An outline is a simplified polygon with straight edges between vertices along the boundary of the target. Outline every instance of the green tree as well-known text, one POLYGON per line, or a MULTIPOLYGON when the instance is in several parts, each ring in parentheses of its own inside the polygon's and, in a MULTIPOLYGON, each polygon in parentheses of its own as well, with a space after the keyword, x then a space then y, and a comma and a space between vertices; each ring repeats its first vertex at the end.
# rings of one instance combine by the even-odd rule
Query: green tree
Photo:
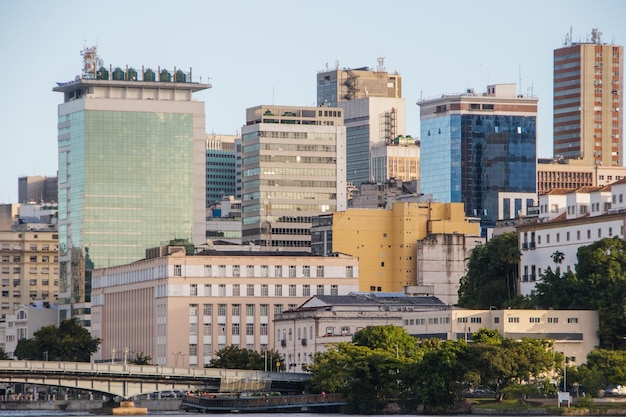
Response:
POLYGON ((143 350, 142 352, 136 353, 136 357, 132 359, 128 362, 135 365, 151 365, 152 358, 149 356, 144 354, 143 350))
POLYGON ((468 346, 464 341, 446 341, 440 343, 436 349, 427 349, 422 359, 418 362, 407 365, 407 370, 402 376, 405 380, 406 385, 411 388, 404 395, 408 392, 416 396, 418 403, 422 404, 425 412, 440 412, 454 407, 456 401, 460 396, 464 383, 467 370, 465 366, 468 346))
POLYGON ((348 411, 359 414, 379 414, 390 400, 398 398, 399 394, 401 374, 403 367, 403 362, 397 358, 395 352, 380 348, 374 349, 345 342, 333 345, 325 352, 317 353, 312 364, 306 368, 314 374, 309 381, 309 388, 314 392, 341 392, 349 402, 348 411))
POLYGON ((579 248, 577 255, 578 261, 576 268, 576 275, 583 284, 585 297, 579 297, 576 308, 583 309, 597 309, 599 316, 599 328, 598 333, 600 341, 600 347, 604 348, 619 349, 626 348, 626 341, 624 337, 626 333, 626 242, 617 237, 614 238, 605 238, 590 245, 579 248))
MULTIPOLYGON (((223 348, 216 352, 216 357, 212 359, 208 367, 213 368, 237 369, 258 370, 265 370, 265 357, 253 350, 244 348, 235 345, 231 345, 223 348)), ((281 363, 281 369, 283 361, 277 351, 268 351, 268 370, 270 370, 269 364, 276 366, 276 363, 281 363)))
POLYGON ((417 340, 408 333, 403 327, 392 325, 382 325, 378 326, 368 326, 356 332, 351 341, 356 345, 369 347, 371 349, 380 349, 398 356, 411 356, 416 352, 417 346, 417 340))
POLYGON ((80 325, 76 318, 62 320, 58 328, 53 325, 43 327, 35 332, 32 339, 21 339, 16 347, 15 354, 18 359, 39 360, 49 359, 59 361, 90 362, 92 354, 96 352, 101 342, 100 338, 93 338, 87 329, 80 325))
POLYGON ((468 263, 466 275, 461 278, 460 282, 458 306, 475 309, 489 309, 492 305, 499 309, 515 300, 517 292, 517 269, 521 254, 518 247, 517 233, 510 232, 494 237, 483 245, 478 246, 472 250, 468 263))
POLYGON ((4 350, 5 349, 0 348, 0 360, 8 360, 10 359, 8 355, 4 350))

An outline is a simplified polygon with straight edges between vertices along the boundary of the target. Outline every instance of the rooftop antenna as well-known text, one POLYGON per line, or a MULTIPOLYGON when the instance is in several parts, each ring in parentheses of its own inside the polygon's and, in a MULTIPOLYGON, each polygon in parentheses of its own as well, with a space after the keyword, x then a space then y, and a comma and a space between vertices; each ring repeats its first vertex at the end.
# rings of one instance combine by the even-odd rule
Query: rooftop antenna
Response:
POLYGON ((378 72, 384 72, 385 70, 385 64, 384 66, 385 57, 378 57, 377 60, 378 64, 377 69, 378 72))

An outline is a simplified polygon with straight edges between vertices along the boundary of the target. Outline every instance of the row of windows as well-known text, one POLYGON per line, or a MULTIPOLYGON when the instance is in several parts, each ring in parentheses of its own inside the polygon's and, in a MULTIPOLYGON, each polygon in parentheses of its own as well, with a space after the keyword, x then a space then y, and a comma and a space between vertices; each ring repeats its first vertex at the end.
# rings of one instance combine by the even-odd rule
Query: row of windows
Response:
MULTIPOLYGON (((529 323, 536 324, 541 323, 541 318, 539 317, 529 317, 529 323)), ((578 318, 576 317, 568 317, 567 319, 567 323, 570 324, 577 324, 578 322, 578 318)), ((511 323, 520 323, 520 318, 515 316, 513 317, 508 317, 508 322, 511 323)), ((547 322, 551 324, 557 324, 558 322, 558 317, 548 317, 547 322)))
MULTIPOLYGON (((241 265, 232 265, 228 269, 226 265, 204 265, 204 277, 259 277, 258 269, 260 266, 260 277, 270 277, 270 270, 274 271, 272 277, 295 277, 299 276, 306 277, 325 277, 325 266, 321 265, 315 266, 315 276, 312 275, 313 268, 309 265, 298 266, 294 265, 290 265, 285 268, 281 265, 276 265, 272 268, 268 265, 262 265, 258 266, 252 265, 246 265, 245 268, 241 265), (287 276, 283 275, 285 270, 288 272, 287 276)), ((179 277, 183 276, 183 266, 178 264, 174 266, 173 275, 179 277)), ((345 276, 351 278, 355 275, 353 266, 349 265, 345 267, 345 276)))
MULTIPOLYGON (((9 243, 2 243, 2 250, 11 250, 11 244, 9 243)), ((30 244, 28 250, 31 251, 35 251, 39 250, 37 244, 30 244)), ((49 251, 50 249, 50 245, 48 244, 42 244, 40 250, 45 251, 49 251)), ((22 250, 22 246, 19 244, 13 244, 12 249, 15 250, 22 250)), ((52 250, 57 250, 57 249, 56 245, 52 250)), ((57 236, 53 238, 58 238, 57 234, 52 236, 57 236)), ((37 236, 38 235, 33 236, 36 238, 37 236)))
MULTIPOLYGON (((298 296, 297 285, 293 284, 289 284, 287 293, 282 290, 285 285, 274 285, 274 296, 281 297, 286 293, 291 297, 294 297, 298 296)), ((255 290, 255 284, 246 284, 246 296, 254 297, 259 295, 255 290)), ((232 284, 232 297, 238 297, 242 296, 241 285, 237 284, 232 284)), ((260 284, 260 297, 269 297, 269 284, 260 284)), ((213 286, 210 284, 204 284, 203 296, 213 296, 213 286)), ((301 288, 302 296, 307 297, 311 296, 311 285, 305 284, 301 288)), ((196 284, 190 284, 190 296, 199 296, 198 285, 196 284)), ((218 284, 218 296, 222 297, 226 296, 226 284, 218 284)), ((320 284, 316 286, 316 295, 325 295, 325 285, 320 284)), ((338 295, 338 285, 332 284, 330 287, 330 295, 338 295)))
MULTIPOLYGON (((535 244, 535 232, 531 232, 530 237, 530 242, 528 242, 528 233, 523 233, 523 238, 522 249, 534 248, 535 244)), ((604 233, 603 228, 599 227, 597 229, 597 238, 601 239, 604 237, 612 237, 614 233, 613 227, 608 227, 604 233)), ((582 241, 583 232, 580 229, 575 232, 576 238, 575 236, 576 241, 582 241)), ((592 239, 592 229, 587 229, 584 235, 586 240, 592 239)), ((565 237, 565 241, 569 242, 572 238, 573 232, 568 231, 564 233, 565 237)), ((545 239, 545 244, 551 244, 551 234, 546 232, 545 239)), ((555 235, 555 243, 561 243, 561 232, 557 232, 555 235)), ((538 234, 536 237, 537 246, 542 244, 542 235, 538 234)), ((620 226, 620 235, 623 235, 623 226, 620 226)))
MULTIPOLYGON (((209 317, 213 316, 214 310, 214 304, 202 304, 202 316, 209 317)), ((228 309, 228 304, 219 303, 221 304, 217 304, 217 315, 221 317, 225 317, 228 309)), ((259 313, 261 317, 267 317, 269 313, 270 304, 259 304, 259 313)), ((198 304, 189 304, 189 314, 191 317, 196 316, 200 313, 198 304)), ((281 314, 284 310, 284 304, 273 304, 274 315, 281 314)), ((255 311, 255 305, 251 304, 246 304, 246 311, 248 316, 253 316, 255 311)), ((241 311, 241 304, 235 304, 231 306, 231 311, 241 311)), ((287 309, 292 309, 298 306, 294 304, 289 304, 287 309)))
MULTIPOLYGON (((42 256, 39 258, 36 256, 30 256, 28 262, 33 263, 37 263, 38 261, 43 263, 50 262, 50 256, 42 256)), ((6 255, 1 256, 1 262, 6 263, 11 262, 11 257, 6 255)), ((12 261, 13 262, 22 262, 22 257, 20 256, 13 256, 12 261)), ((53 262, 57 262, 59 257, 55 256, 53 258, 53 262)))

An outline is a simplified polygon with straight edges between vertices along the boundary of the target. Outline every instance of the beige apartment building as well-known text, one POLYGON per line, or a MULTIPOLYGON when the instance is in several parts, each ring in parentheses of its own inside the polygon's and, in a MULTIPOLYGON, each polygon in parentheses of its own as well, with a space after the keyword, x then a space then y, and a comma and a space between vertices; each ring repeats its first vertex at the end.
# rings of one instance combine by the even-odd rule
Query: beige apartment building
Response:
POLYGON ((472 310, 446 307, 434 297, 410 297, 395 293, 366 294, 362 293, 343 297, 315 296, 296 309, 285 312, 275 319, 276 337, 281 342, 277 349, 286 359, 288 364, 295 364, 287 370, 302 372, 302 366, 311 363, 314 353, 325 351, 329 343, 349 342, 357 331, 368 325, 395 325, 403 327, 410 334, 418 339, 437 338, 443 340, 464 340, 471 342, 472 334, 483 328, 498 330, 503 337, 519 340, 524 337, 550 339, 554 341, 554 350, 565 353, 572 364, 579 365, 585 362, 587 355, 599 343, 597 333, 599 322, 597 311, 573 310, 472 310))
POLYGON ((56 303, 58 294, 58 232, 47 230, 6 230, 0 232, 0 275, 2 290, 0 301, 0 317, 5 318, 7 314, 13 314, 19 305, 27 305, 34 300, 42 300, 51 304, 56 303))
POLYGON ((125 265, 95 270, 92 285, 92 335, 102 339, 100 350, 93 356, 96 361, 124 360, 122 355, 133 357, 142 352, 151 357, 153 365, 202 367, 209 364, 215 352, 229 345, 235 345, 261 352, 275 347, 273 319, 284 310, 295 308, 314 295, 344 295, 358 290, 358 259, 349 256, 321 257, 299 252, 270 251, 256 246, 238 246, 230 250, 207 249, 194 254, 194 247, 170 245, 146 251, 146 259, 125 265))

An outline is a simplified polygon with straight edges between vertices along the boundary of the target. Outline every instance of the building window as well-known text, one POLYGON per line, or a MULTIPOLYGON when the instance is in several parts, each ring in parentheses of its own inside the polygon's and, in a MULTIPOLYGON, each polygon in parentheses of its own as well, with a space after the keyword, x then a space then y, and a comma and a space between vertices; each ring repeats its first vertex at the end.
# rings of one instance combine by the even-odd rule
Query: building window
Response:
POLYGON ((349 327, 345 326, 344 325, 341 329, 341 334, 344 336, 350 335, 350 331, 349 327))
POLYGON ((540 323, 540 318, 538 317, 530 317, 529 320, 530 323, 540 323))
POLYGON ((558 322, 558 317, 548 317, 548 323, 555 324, 559 323, 558 322))
POLYGON ((324 266, 317 266, 317 277, 320 278, 324 277, 324 266))
POLYGON ((260 326, 260 335, 267 335, 268 333, 268 324, 266 323, 261 323, 260 326))
POLYGON ((197 335, 198 331, 198 324, 196 323, 189 323, 189 334, 192 335, 197 335))
POLYGON ((346 266, 346 277, 349 278, 353 278, 353 266, 346 266))
POLYGON ((233 284, 232 288, 232 292, 234 297, 239 297, 240 295, 240 284, 233 284))
POLYGON ((226 304, 218 304, 218 316, 226 316, 226 304))
POLYGON ((203 326, 203 333, 205 336, 209 336, 212 335, 212 324, 210 323, 204 323, 203 326))
POLYGON ((253 304, 246 304, 246 316, 251 317, 255 316, 254 315, 255 305, 253 304))
POLYGON ((226 276, 226 266, 224 265, 219 265, 218 268, 218 274, 221 278, 222 277, 226 276))
POLYGON ((239 335, 240 333, 240 323, 232 323, 232 335, 239 335))
POLYGON ((295 278, 296 276, 296 266, 294 265, 290 265, 289 268, 289 277, 291 278, 295 278))
POLYGON ((247 284, 247 296, 254 296, 254 284, 247 284))
POLYGON ((328 336, 332 336, 334 333, 334 327, 326 327, 326 333, 324 333, 328 336))
POLYGON ((587 231, 587 239, 591 239, 591 231, 589 228, 587 231))
POLYGON ((274 274, 275 276, 276 277, 282 277, 282 266, 278 265, 274 267, 275 271, 274 274))
POLYGON ((222 297, 226 296, 226 284, 219 284, 218 289, 218 294, 221 298, 222 297))
POLYGON ((198 291, 197 284, 190 284, 190 296, 197 296, 198 294, 197 289, 198 291))
POLYGON ((212 285, 210 284, 205 284, 204 287, 204 296, 212 296, 212 285))
POLYGON ((308 297, 310 296, 310 285, 306 284, 302 287, 303 292, 303 296, 308 297))
POLYGON ((226 335, 226 324, 222 323, 218 324, 218 335, 222 335, 220 336, 226 335))
POLYGON ((203 306, 203 310, 204 316, 212 316, 212 304, 204 304, 203 306))
POLYGON ((268 289, 268 284, 262 284, 261 287, 261 296, 263 297, 267 297, 269 292, 268 289))
POLYGON ((567 323, 570 324, 577 324, 578 322, 578 318, 576 317, 571 317, 567 319, 567 323))
POLYGON ((190 304, 189 307, 189 316, 197 316, 198 314, 198 304, 190 304))
POLYGON ((275 285, 275 296, 282 296, 282 285, 275 285))
POLYGON ((246 323, 246 335, 250 335, 248 336, 254 335, 254 323, 246 323))
POLYGON ((260 316, 265 317, 269 316, 268 315, 269 309, 269 305, 267 304, 261 304, 260 307, 260 316))
POLYGON ((296 285, 294 284, 290 284, 289 287, 289 296, 291 297, 295 297, 296 295, 296 285))
POLYGON ((247 277, 254 277, 254 265, 247 265, 247 269, 246 273, 247 277))
POLYGON ((311 276, 310 271, 310 266, 306 265, 308 266, 303 266, 303 276, 308 278, 309 277, 311 276))
POLYGON ((324 285, 317 285, 317 290, 316 294, 319 295, 324 295, 324 285))
POLYGON ((281 314, 283 310, 283 305, 281 304, 275 304, 274 307, 274 314, 281 314))
POLYGON ((232 268, 232 276, 235 277, 240 277, 240 265, 233 265, 232 268))
POLYGON ((178 277, 182 276, 182 265, 174 265, 174 276, 178 276, 178 277))
POLYGON ((262 265, 261 268, 261 276, 264 277, 268 277, 269 275, 269 267, 266 265, 262 265))
POLYGON ((331 286, 331 295, 336 296, 338 295, 338 285, 334 284, 332 285, 331 286))
POLYGON ((508 322, 511 323, 519 323, 519 317, 508 317, 508 322))

